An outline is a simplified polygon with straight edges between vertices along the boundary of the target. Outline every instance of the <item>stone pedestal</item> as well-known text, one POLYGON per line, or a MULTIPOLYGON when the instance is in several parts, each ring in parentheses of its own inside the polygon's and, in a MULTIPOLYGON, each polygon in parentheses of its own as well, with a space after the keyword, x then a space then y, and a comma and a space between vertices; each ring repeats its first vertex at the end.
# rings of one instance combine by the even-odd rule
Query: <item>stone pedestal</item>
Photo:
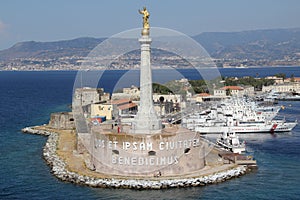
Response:
POLYGON ((156 112, 153 105, 152 88, 152 73, 150 59, 150 46, 152 41, 149 35, 143 35, 139 40, 141 47, 141 57, 140 80, 140 105, 132 127, 133 133, 138 134, 151 134, 160 133, 162 126, 161 121, 156 112))
POLYGON ((143 134, 114 133, 104 132, 97 127, 92 128, 91 150, 92 154, 91 166, 94 166, 95 171, 103 174, 118 175, 127 177, 134 176, 144 177, 146 179, 149 177, 154 177, 158 174, 164 176, 179 177, 201 170, 205 167, 205 161, 206 149, 209 150, 208 145, 201 140, 200 134, 181 128, 176 127, 167 127, 160 132, 162 133, 149 135, 143 134))

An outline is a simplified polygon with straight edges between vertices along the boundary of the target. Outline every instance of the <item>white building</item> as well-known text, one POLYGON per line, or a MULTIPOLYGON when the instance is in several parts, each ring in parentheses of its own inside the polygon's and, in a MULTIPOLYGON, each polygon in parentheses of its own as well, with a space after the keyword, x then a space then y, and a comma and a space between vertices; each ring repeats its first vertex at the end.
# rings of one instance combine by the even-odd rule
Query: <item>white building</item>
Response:
POLYGON ((225 97, 226 95, 226 90, 222 89, 215 89, 214 92, 214 96, 221 97, 225 97))
POLYGON ((225 86, 219 89, 215 89, 214 92, 214 96, 217 97, 226 97, 228 94, 229 93, 230 95, 239 96, 247 95, 250 96, 254 95, 254 87, 252 86, 242 86, 244 87, 238 86, 225 86))
POLYGON ((118 93, 114 93, 112 94, 112 98, 113 100, 124 99, 139 100, 140 96, 140 92, 139 88, 135 86, 131 86, 130 88, 123 88, 123 91, 118 93))
POLYGON ((266 78, 265 76, 265 79, 274 80, 276 84, 282 84, 284 81, 282 77, 271 76, 267 76, 266 78))
POLYGON ((244 95, 253 96, 255 92, 254 91, 254 87, 252 86, 243 86, 243 93, 244 95))
POLYGON ((300 83, 296 82, 290 82, 292 83, 282 84, 266 86, 263 86, 262 91, 263 92, 268 92, 272 90, 276 91, 277 92, 298 92, 299 94, 300 90, 300 83))

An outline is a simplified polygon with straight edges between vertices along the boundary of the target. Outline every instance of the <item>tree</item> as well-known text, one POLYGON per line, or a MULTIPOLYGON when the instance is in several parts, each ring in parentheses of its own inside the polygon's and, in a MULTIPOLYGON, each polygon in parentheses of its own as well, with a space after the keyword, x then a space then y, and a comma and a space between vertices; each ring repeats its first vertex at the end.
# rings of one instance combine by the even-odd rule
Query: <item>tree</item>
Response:
POLYGON ((205 81, 203 80, 189 80, 189 83, 195 92, 196 93, 201 93, 205 92, 207 88, 206 85, 205 81))
POLYGON ((167 94, 174 93, 166 86, 162 85, 158 83, 153 83, 152 85, 154 94, 155 93, 163 94, 167 94))
POLYGON ((226 95, 229 96, 231 95, 231 89, 226 89, 226 95))
POLYGON ((291 74, 291 80, 290 78, 291 82, 295 82, 295 79, 294 74, 291 74))
POLYGON ((279 73, 274 75, 278 78, 282 78, 284 81, 286 78, 286 74, 284 73, 279 73))

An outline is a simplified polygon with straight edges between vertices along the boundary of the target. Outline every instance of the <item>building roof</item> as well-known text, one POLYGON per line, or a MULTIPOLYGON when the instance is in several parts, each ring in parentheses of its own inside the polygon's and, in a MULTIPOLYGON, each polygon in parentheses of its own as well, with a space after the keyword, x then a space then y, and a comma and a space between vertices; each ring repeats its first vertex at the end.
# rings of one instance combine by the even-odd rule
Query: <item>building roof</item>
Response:
POLYGON ((118 109, 123 110, 135 107, 138 105, 134 103, 127 103, 129 104, 125 104, 118 106, 118 109))
POLYGON ((220 89, 224 90, 228 90, 226 89, 233 90, 243 90, 243 88, 239 86, 225 86, 220 89))
MULTIPOLYGON (((300 77, 294 77, 294 81, 296 82, 300 82, 300 77)), ((287 78, 286 80, 291 81, 291 78, 287 78)))
POLYGON ((212 96, 210 94, 206 93, 200 93, 196 96, 203 97, 212 96))
POLYGON ((124 104, 129 103, 131 103, 131 100, 129 99, 120 99, 116 100, 113 100, 112 99, 111 104, 116 105, 124 104))

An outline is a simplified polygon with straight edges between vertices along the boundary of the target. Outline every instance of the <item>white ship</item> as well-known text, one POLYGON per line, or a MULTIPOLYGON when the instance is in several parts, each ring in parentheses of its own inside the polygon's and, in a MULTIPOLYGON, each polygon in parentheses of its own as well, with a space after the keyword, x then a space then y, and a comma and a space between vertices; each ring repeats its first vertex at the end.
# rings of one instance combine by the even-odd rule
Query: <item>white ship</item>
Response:
POLYGON ((273 120, 279 111, 281 107, 277 106, 259 107, 253 102, 246 101, 245 99, 239 98, 240 99, 234 98, 227 101, 223 102, 218 105, 200 113, 195 113, 192 115, 190 115, 182 120, 182 124, 187 128, 196 132, 203 133, 219 133, 228 132, 229 128, 233 131, 237 133, 265 133, 282 132, 286 132, 290 131, 297 125, 297 121, 293 122, 287 122, 284 120, 273 120))
POLYGON ((221 136, 221 137, 218 138, 216 143, 223 148, 227 150, 229 150, 233 152, 234 153, 238 153, 240 154, 246 151, 246 147, 245 142, 240 142, 238 136, 236 136, 235 132, 229 132, 225 131, 221 136))
POLYGON ((287 122, 284 120, 274 120, 272 121, 273 125, 271 130, 271 134, 273 132, 288 132, 292 130, 298 123, 296 119, 295 122, 287 122))
POLYGON ((297 124, 297 122, 286 122, 282 120, 276 120, 274 121, 260 121, 254 122, 256 121, 244 122, 238 122, 232 126, 223 125, 219 123, 216 123, 198 124, 194 127, 194 131, 197 132, 204 134, 211 133, 220 133, 224 132, 229 131, 229 129, 237 133, 265 133, 284 132, 288 132, 292 130, 297 124))
POLYGON ((207 126, 197 125, 194 130, 196 132, 198 132, 202 134, 215 133, 220 133, 229 131, 229 129, 237 133, 270 133, 273 125, 272 124, 258 123, 254 123, 253 122, 249 123, 240 125, 232 126, 223 126, 213 125, 207 126))

